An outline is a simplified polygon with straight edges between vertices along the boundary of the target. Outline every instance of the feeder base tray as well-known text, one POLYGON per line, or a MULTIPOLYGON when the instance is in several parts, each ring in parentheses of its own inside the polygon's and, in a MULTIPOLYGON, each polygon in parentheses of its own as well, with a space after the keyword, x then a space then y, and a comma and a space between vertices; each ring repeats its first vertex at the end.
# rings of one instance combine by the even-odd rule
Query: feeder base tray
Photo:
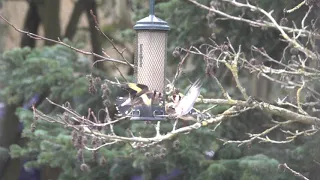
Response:
POLYGON ((130 120, 135 121, 163 121, 167 119, 163 116, 165 115, 165 111, 163 107, 159 106, 138 106, 134 108, 133 108, 130 120))

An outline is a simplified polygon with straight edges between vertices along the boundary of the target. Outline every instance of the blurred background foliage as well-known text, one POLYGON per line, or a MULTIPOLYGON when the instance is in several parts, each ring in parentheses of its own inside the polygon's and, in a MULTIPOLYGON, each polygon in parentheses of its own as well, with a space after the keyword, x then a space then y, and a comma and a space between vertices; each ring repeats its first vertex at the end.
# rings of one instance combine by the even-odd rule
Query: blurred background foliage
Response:
MULTIPOLYGON (((88 89, 89 84, 87 75, 91 74, 95 77, 108 78, 119 77, 110 63, 100 63, 92 69, 91 63, 97 59, 83 55, 63 46, 45 42, 44 46, 22 34, 19 47, 2 52, 0 59, 0 100, 6 104, 6 112, 1 121, 0 135, 0 179, 29 179, 20 171, 21 163, 28 160, 23 166, 29 170, 34 168, 40 170, 41 179, 140 179, 213 179, 232 179, 253 180, 296 179, 293 175, 278 168, 279 163, 284 163, 313 179, 319 179, 318 162, 320 162, 318 153, 320 139, 315 136, 299 138, 290 144, 263 144, 255 143, 239 147, 235 145, 224 145, 217 139, 222 138, 237 140, 248 138, 246 133, 258 133, 270 124, 270 116, 254 109, 224 122, 213 132, 214 127, 203 128, 177 137, 156 147, 133 150, 128 144, 118 144, 101 148, 97 154, 84 150, 85 168, 79 158, 79 152, 72 143, 71 130, 56 124, 41 121, 37 121, 35 130, 32 134, 33 115, 30 108, 32 104, 45 113, 55 116, 61 114, 61 110, 49 104, 44 98, 47 97, 60 105, 68 102, 81 114, 85 115, 89 107, 97 111, 107 106, 114 112, 111 106, 113 99, 107 100, 101 97, 103 93, 99 86, 96 94, 89 94, 88 89), (29 102, 36 97, 36 101, 29 102), (8 159, 9 152, 12 158, 8 159)), ((88 10, 92 9, 98 16, 102 30, 121 48, 127 48, 125 56, 133 62, 135 33, 132 28, 134 22, 148 15, 148 2, 144 0, 121 1, 93 0, 84 0, 72 1, 72 10, 69 16, 61 15, 62 7, 66 2, 45 0, 38 1, 30 0, 25 16, 23 28, 34 33, 41 33, 48 38, 65 37, 65 42, 76 47, 90 49, 100 55, 102 47, 113 57, 119 58, 107 40, 102 38, 95 28, 88 10), (69 22, 62 26, 62 21, 69 22), (84 16, 86 20, 83 26, 84 16)), ((262 29, 250 26, 246 23, 222 19, 218 15, 209 13, 183 0, 156 0, 156 15, 169 23, 171 29, 168 38, 168 59, 167 76, 171 81, 180 59, 171 55, 176 47, 188 48, 192 46, 198 47, 202 44, 214 41, 218 44, 223 44, 228 36, 234 47, 241 45, 247 59, 255 57, 250 50, 252 45, 263 48, 275 59, 280 59, 286 44, 279 40, 279 33, 273 29, 262 29)), ((252 96, 272 102, 280 90, 265 79, 249 76, 249 72, 241 71, 241 81, 252 96)), ((300 0, 271 1, 265 0, 254 0, 253 2, 268 11, 274 10, 273 15, 278 22, 284 17, 288 19, 289 25, 294 22, 298 25, 307 9, 304 7, 289 15, 283 14, 283 9, 294 7, 300 0)), ((176 85, 182 89, 198 77, 203 77, 205 66, 203 58, 198 56, 192 56, 186 61, 184 72, 176 85)), ((240 15, 249 19, 265 19, 256 12, 232 6, 217 0, 199 0, 198 2, 208 5, 212 3, 220 10, 236 16, 240 15)), ((140 132, 148 136, 154 134, 154 128, 151 124, 123 122, 115 128, 117 133, 125 135, 128 129, 135 133, 140 132)), ((230 73, 222 65, 214 73, 233 97, 240 97, 230 73)), ((220 98, 221 94, 213 78, 205 78, 202 90, 202 96, 220 98)), ((281 132, 274 131, 269 136, 279 140, 285 138, 281 132)), ((131 80, 133 71, 124 66, 120 66, 131 80)), ((112 98, 120 93, 115 87, 109 87, 112 98)), ((220 112, 228 107, 220 106, 211 110, 213 114, 220 112)), ((1 30, 10 30, 1 20, 0 26, 1 30)), ((317 16, 317 8, 310 16, 308 22, 317 16)), ((162 131, 172 127, 169 123, 163 124, 162 131)), ((5 38, 2 33, 0 39, 2 45, 5 38)), ((3 9, 11 2, 4 2, 3 9)), ((203 109, 208 106, 198 105, 203 109)))

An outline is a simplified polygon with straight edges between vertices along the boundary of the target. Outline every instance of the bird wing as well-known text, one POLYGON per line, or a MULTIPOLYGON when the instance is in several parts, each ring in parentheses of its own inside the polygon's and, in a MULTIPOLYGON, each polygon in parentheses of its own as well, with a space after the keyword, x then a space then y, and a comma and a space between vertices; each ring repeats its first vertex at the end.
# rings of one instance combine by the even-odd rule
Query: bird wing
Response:
POLYGON ((127 115, 129 114, 132 107, 143 106, 151 107, 151 106, 153 99, 154 93, 150 91, 147 92, 139 96, 132 99, 128 97, 126 98, 122 97, 118 97, 115 104, 118 112, 118 116, 122 116, 127 115))
POLYGON ((146 106, 151 107, 151 105, 155 104, 159 104, 162 97, 161 93, 155 90, 156 91, 150 91, 148 87, 149 86, 147 86, 143 84, 129 83, 125 83, 127 84, 122 84, 119 86, 129 92, 129 98, 127 99, 121 99, 121 101, 120 102, 118 98, 118 102, 116 104, 118 111, 122 114, 127 114, 132 107, 142 106, 146 106), (130 108, 127 107, 130 106, 130 108))
POLYGON ((153 92, 149 91, 147 92, 146 92, 140 95, 141 96, 136 96, 136 97, 132 99, 132 105, 135 106, 143 106, 141 105, 151 106, 153 97, 153 92))
POLYGON ((131 105, 131 98, 127 97, 117 97, 116 100, 115 104, 117 112, 117 115, 120 116, 124 116, 129 114, 130 113, 131 105))
POLYGON ((193 107, 194 104, 196 100, 200 94, 200 88, 202 84, 199 78, 198 80, 196 80, 190 88, 185 96, 180 100, 175 109, 176 111, 177 116, 182 116, 190 112, 193 107))
POLYGON ((137 97, 138 97, 148 91, 149 91, 149 87, 143 84, 129 83, 124 84, 120 85, 120 87, 128 91, 130 95, 132 98, 137 97))

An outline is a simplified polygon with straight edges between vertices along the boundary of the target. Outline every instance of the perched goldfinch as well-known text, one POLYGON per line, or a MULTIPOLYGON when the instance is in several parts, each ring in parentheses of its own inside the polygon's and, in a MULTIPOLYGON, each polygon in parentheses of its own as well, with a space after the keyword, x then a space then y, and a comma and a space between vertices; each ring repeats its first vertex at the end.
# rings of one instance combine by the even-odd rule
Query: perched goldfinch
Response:
POLYGON ((148 91, 149 91, 149 90, 148 86, 147 86, 143 84, 129 83, 125 83, 127 84, 120 84, 119 86, 129 92, 129 94, 131 97, 132 98, 138 97, 148 91))
POLYGON ((128 83, 126 84, 121 84, 120 87, 128 91, 130 96, 126 98, 120 97, 119 96, 116 100, 116 107, 118 111, 121 116, 129 114, 131 109, 135 107, 142 106, 150 107, 153 105, 159 105, 160 99, 162 98, 162 94, 160 92, 153 90, 155 91, 150 91, 148 87, 149 86, 147 86, 143 84, 128 83))
POLYGON ((132 98, 131 103, 133 107, 137 106, 146 105, 144 106, 158 105, 160 101, 161 97, 162 99, 162 94, 157 91, 148 91, 141 94, 140 93, 138 97, 136 94, 136 96, 132 98))

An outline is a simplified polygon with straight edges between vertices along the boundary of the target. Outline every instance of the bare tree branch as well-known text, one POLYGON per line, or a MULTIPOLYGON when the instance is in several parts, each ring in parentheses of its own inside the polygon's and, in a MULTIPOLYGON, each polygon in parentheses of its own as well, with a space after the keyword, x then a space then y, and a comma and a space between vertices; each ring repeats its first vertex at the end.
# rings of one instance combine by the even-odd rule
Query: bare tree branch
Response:
MULTIPOLYGON (((31 33, 27 31, 22 30, 16 27, 12 24, 6 19, 1 15, 0 14, 0 18, 6 22, 9 25, 17 31, 17 32, 22 33, 27 35, 31 38, 35 39, 36 40, 43 40, 48 41, 65 46, 70 48, 75 51, 85 55, 92 55, 96 57, 100 58, 106 61, 109 61, 122 64, 127 64, 126 62, 119 60, 107 57, 105 57, 95 53, 82 50, 79 49, 69 45, 63 42, 57 36, 58 40, 55 40, 48 38, 35 34, 31 33)), ((132 66, 134 65, 130 64, 131 67, 134 67, 132 66)))
POLYGON ((291 173, 300 178, 306 180, 310 180, 308 178, 304 176, 300 173, 292 169, 285 163, 283 164, 279 164, 278 168, 281 169, 287 170, 286 169, 290 171, 291 173))

